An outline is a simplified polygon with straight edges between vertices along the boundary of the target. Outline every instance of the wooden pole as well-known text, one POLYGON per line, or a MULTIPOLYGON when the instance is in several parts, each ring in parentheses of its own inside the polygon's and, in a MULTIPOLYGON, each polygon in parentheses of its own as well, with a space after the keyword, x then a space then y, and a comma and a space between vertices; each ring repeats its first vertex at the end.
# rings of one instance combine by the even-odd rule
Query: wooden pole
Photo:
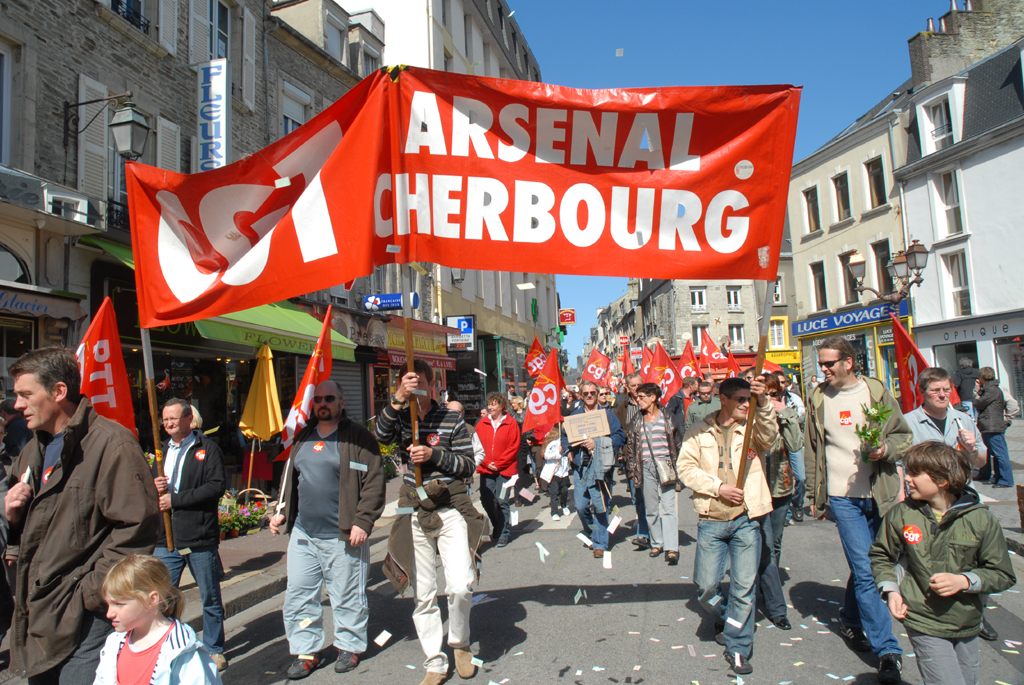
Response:
MULTIPOLYGON (((405 344, 407 360, 407 373, 415 373, 412 320, 412 299, 410 266, 398 265, 401 271, 403 316, 404 320, 405 344)), ((412 446, 419 446, 418 427, 418 400, 415 396, 410 399, 409 405, 412 440, 412 446)), ((415 479, 417 488, 422 485, 422 470, 420 464, 415 464, 415 479)))
MULTIPOLYGON (((160 438, 160 430, 161 422, 156 397, 154 367, 149 329, 141 327, 141 339, 142 343, 147 392, 150 410, 154 447, 155 460, 158 476, 163 478, 164 474, 162 444, 160 438)), ((174 548, 171 515, 169 511, 164 511, 163 514, 167 549, 172 552, 174 548)), ((167 489, 170 491, 171 483, 167 489)))
POLYGON ((251 489, 251 484, 255 450, 256 444, 256 437, 254 436, 250 453, 249 466, 246 491, 251 489))
MULTIPOLYGON (((770 309, 772 304, 773 290, 771 282, 766 282, 766 295, 759 328, 759 343, 755 366, 755 378, 761 374, 767 350, 770 326, 770 309)), ((740 470, 737 474, 737 487, 743 489, 751 459, 749 455, 750 446, 757 416, 756 411, 757 406, 755 398, 752 396, 748 409, 747 420, 742 445, 740 470)))

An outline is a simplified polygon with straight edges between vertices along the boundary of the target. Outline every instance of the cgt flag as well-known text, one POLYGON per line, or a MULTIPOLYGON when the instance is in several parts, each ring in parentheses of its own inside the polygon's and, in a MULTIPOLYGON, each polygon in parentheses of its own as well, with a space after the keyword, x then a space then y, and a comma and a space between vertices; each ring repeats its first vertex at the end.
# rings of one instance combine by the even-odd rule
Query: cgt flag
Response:
POLYGON ((704 328, 702 332, 701 353, 699 361, 701 365, 706 365, 712 368, 719 368, 727 366, 728 360, 726 356, 722 354, 711 338, 707 328, 704 328))
POLYGON ((305 426, 310 416, 316 386, 322 382, 330 379, 332 370, 331 335, 331 323, 332 305, 329 305, 325 314, 322 329, 291 407, 282 432, 282 440, 284 448, 274 461, 283 461, 289 458, 291 446, 297 433, 305 426))
POLYGON ((631 374, 635 372, 630 353, 628 347, 624 349, 623 360, 623 377, 631 374))
POLYGON ((105 297, 76 351, 82 382, 80 392, 89 398, 97 413, 120 424, 134 433, 138 437, 135 421, 130 387, 122 354, 121 343, 111 300, 105 297))
POLYGON ((129 162, 126 177, 141 324, 149 328, 205 318, 290 298, 370 274, 377 265, 426 261, 464 269, 668 278, 775 280, 780 253, 801 89, 776 85, 584 90, 518 80, 486 78, 411 67, 375 71, 309 122, 270 145, 229 165, 201 173, 187 175, 129 162))
POLYGON ((560 404, 561 391, 565 385, 558 366, 557 355, 549 354, 543 371, 538 376, 528 398, 527 413, 522 426, 522 433, 542 425, 558 423, 562 420, 560 404))
POLYGON ((730 349, 727 358, 727 363, 728 373, 727 377, 732 378, 737 378, 741 376, 742 372, 738 362, 730 349))
POLYGON ((664 405, 675 395, 682 386, 681 377, 671 359, 659 341, 656 345, 652 358, 649 375, 650 380, 646 381, 658 384, 661 389, 661 396, 660 401, 664 405))
POLYGON ((580 378, 585 381, 592 381, 599 386, 606 386, 608 381, 608 377, 610 366, 610 358, 596 349, 593 349, 583 373, 580 378))
POLYGON ((536 336, 526 358, 524 365, 530 377, 536 379, 545 366, 548 355, 536 336))
POLYGON ((642 382, 654 382, 650 376, 651 363, 654 355, 648 347, 644 346, 642 354, 641 364, 641 368, 640 370, 642 382))
POLYGON ((685 346, 678 365, 678 369, 681 377, 690 377, 701 378, 702 376, 697 358, 694 352, 692 344, 689 339, 685 346))
MULTIPOLYGON (((905 415, 923 403, 923 397, 918 388, 918 374, 929 367, 922 354, 911 339, 909 334, 894 314, 889 313, 893 321, 894 343, 897 360, 897 367, 900 389, 900 398, 902 410, 905 415)), ((955 388, 951 384, 952 394, 949 404, 960 404, 960 399, 955 388)))

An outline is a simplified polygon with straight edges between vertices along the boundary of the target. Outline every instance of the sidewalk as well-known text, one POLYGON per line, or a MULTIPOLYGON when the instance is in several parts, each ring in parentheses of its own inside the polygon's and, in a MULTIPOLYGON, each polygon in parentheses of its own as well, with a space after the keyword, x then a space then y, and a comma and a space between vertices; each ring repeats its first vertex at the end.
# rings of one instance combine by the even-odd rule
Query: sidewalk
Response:
POLYGON ((1017 418, 1005 434, 1010 456, 1016 488, 992 488, 986 483, 976 483, 975 487, 984 501, 1002 525, 1009 549, 1024 557, 1024 537, 1022 533, 1018 499, 1024 500, 1024 419, 1017 418))

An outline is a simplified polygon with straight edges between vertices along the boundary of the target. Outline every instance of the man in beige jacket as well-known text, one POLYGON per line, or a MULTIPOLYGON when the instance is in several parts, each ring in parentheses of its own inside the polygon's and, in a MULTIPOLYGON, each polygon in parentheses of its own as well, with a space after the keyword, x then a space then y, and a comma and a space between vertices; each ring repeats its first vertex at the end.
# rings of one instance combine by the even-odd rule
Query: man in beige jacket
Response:
POLYGON ((772 498, 759 459, 753 457, 772 446, 778 434, 774 408, 765 396, 763 377, 759 376, 752 383, 736 377, 723 380, 720 390, 721 409, 693 425, 686 431, 677 463, 678 476, 693 493, 694 507, 699 517, 697 548, 694 574, 701 604, 715 619, 716 641, 726 646, 725 656, 732 671, 741 676, 753 671, 749 662, 752 652, 756 584, 761 540, 757 519, 772 511, 772 498), (756 401, 756 420, 748 457, 742 448, 750 401, 756 401), (723 598, 720 586, 724 576, 726 557, 729 561, 731 580, 728 600, 723 598), (749 459, 749 469, 744 483, 739 483, 737 478, 743 459, 749 459))

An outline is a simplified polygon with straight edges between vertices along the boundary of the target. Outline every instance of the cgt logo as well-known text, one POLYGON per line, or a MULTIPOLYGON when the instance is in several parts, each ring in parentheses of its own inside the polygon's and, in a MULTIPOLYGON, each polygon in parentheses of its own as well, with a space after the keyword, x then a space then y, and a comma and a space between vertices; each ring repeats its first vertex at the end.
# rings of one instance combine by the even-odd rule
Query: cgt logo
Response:
POLYGON ((587 371, 594 379, 599 381, 603 378, 607 371, 606 369, 602 367, 592 363, 587 366, 587 371))
POLYGON ((528 361, 527 364, 528 371, 532 374, 537 374, 541 372, 546 364, 547 359, 547 355, 540 355, 528 361))
POLYGON ((839 411, 840 426, 849 426, 853 425, 852 415, 852 411, 839 411))
POLYGON ((902 534, 904 538, 909 544, 914 545, 919 543, 922 541, 923 537, 922 531, 916 525, 908 525, 903 528, 902 534))
POLYGON ((549 406, 553 407, 557 405, 558 397, 557 389, 554 383, 548 383, 542 387, 535 386, 531 391, 528 404, 529 412, 533 414, 541 415, 547 412, 549 406))

